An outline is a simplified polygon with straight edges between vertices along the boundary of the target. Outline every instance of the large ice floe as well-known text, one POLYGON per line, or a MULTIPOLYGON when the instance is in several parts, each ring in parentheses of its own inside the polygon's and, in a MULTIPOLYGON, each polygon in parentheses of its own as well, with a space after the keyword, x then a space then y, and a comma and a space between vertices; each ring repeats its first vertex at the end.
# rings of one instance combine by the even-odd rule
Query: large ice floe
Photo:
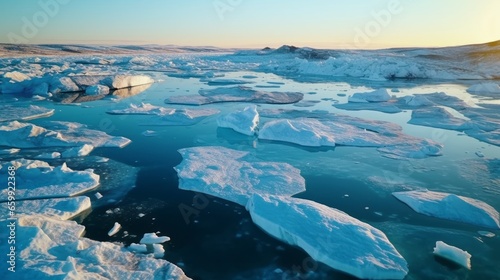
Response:
POLYGON ((10 211, 8 202, 0 203, 0 219, 5 219, 24 216, 25 215, 38 214, 49 217, 56 218, 62 220, 68 220, 91 208, 91 201, 89 197, 83 196, 78 196, 76 197, 41 199, 17 201, 15 206, 14 216, 9 215, 10 211))
POLYGON ((200 105, 213 103, 228 102, 247 102, 258 103, 281 104, 288 104, 297 102, 303 99, 303 94, 298 92, 273 92, 259 91, 249 87, 238 86, 236 87, 223 87, 207 90, 200 90, 198 95, 171 96, 166 99, 164 103, 171 104, 200 105))
POLYGON ((25 121, 33 119, 51 116, 54 112, 54 109, 49 109, 42 107, 34 105, 30 105, 26 107, 22 106, 6 105, 0 105, 0 122, 16 121, 25 121))
POLYGON ((390 122, 368 120, 344 115, 309 111, 284 110, 268 109, 260 112, 262 116, 279 118, 265 123, 259 131, 259 139, 287 142, 305 146, 317 147, 322 146, 345 146, 376 147, 385 156, 393 158, 422 158, 441 155, 442 145, 431 140, 419 138, 404 134, 400 126, 390 122))
POLYGON ((500 229, 500 214, 491 206, 482 201, 470 198, 447 193, 428 191, 407 191, 405 192, 396 192, 392 194, 417 212, 426 215, 456 221, 489 228, 500 229))
POLYGON ((155 106, 148 103, 141 103, 140 105, 130 104, 128 108, 111 110, 106 112, 109 114, 120 115, 148 115, 152 116, 144 121, 142 125, 169 126, 186 126, 198 123, 207 117, 217 114, 221 111, 210 108, 202 108, 192 109, 186 108, 182 109, 176 108, 168 108, 159 106, 155 106))
POLYGON ((217 119, 218 126, 221 127, 233 129, 235 131, 247 135, 251 136, 255 134, 258 128, 259 120, 259 115, 257 111, 257 107, 255 105, 246 107, 242 110, 222 116, 217 119))
POLYGON ((290 196, 305 191, 305 180, 300 174, 300 170, 286 163, 272 162, 264 162, 253 159, 245 152, 222 147, 196 147, 178 150, 183 157, 183 161, 175 167, 179 177, 179 189, 198 191, 234 202, 244 206, 252 194, 256 193, 274 195, 286 195, 290 196))
MULTIPOLYGON (((16 174, 16 190, 15 194, 16 200, 34 199, 41 198, 51 198, 75 196, 97 188, 99 184, 99 175, 95 174, 93 170, 89 169, 81 171, 75 171, 67 167, 65 163, 60 166, 54 167, 43 161, 20 159, 6 163, 2 163, 0 170, 0 174, 8 174, 7 168, 14 165, 17 169, 16 174)), ((0 201, 5 201, 7 198, 8 189, 6 188, 1 190, 2 197, 0 201)))
POLYGON ((250 199, 247 206, 253 221, 256 224, 266 232, 278 239, 291 245, 297 246, 303 249, 315 260, 326 264, 333 268, 364 279, 403 279, 408 272, 407 263, 387 238, 383 232, 350 216, 339 210, 308 200, 279 196, 264 196, 255 194, 250 199))
POLYGON ((23 123, 16 121, 12 121, 4 124, 0 124, 0 145, 19 148, 51 147, 70 146, 68 147, 81 146, 85 144, 90 144, 96 147, 124 147, 132 141, 123 137, 111 136, 102 131, 89 129, 86 125, 72 122, 51 121, 41 123, 44 127, 35 125, 30 123, 23 123))
MULTIPOLYGON (((144 255, 137 255, 127 250, 121 245, 105 242, 99 242, 82 237, 85 227, 80 225, 73 221, 63 221, 39 215, 19 217, 16 224, 16 254, 15 273, 4 269, 0 272, 0 278, 7 279, 15 275, 15 279, 44 279, 48 278, 67 279, 167 279, 178 280, 189 279, 180 268, 164 260, 160 260, 144 255)), ((8 242, 3 242, 0 247, 4 252, 10 252, 8 242)), ((0 233, 1 238, 7 240, 9 231, 3 229, 0 233)), ((4 264, 10 260, 7 254, 2 254, 0 259, 4 264)), ((9 224, 7 220, 0 221, 3 227, 9 224)))

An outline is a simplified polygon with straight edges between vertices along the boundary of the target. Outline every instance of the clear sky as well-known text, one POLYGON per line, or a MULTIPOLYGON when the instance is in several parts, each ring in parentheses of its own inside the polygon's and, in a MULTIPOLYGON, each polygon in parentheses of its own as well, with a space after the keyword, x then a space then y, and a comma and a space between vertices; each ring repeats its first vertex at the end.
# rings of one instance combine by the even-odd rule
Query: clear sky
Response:
POLYGON ((232 47, 275 47, 285 44, 329 48, 374 48, 420 46, 446 46, 488 42, 500 39, 500 0, 494 0, 207 0, 1 0, 0 5, 0 43, 12 42, 62 44, 163 44, 232 47))

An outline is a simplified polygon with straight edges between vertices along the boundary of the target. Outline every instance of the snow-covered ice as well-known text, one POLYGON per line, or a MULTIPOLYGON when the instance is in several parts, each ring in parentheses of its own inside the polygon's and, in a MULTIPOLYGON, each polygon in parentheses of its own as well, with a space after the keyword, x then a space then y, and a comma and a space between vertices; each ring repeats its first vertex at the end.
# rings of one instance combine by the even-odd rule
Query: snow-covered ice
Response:
POLYGON ((89 144, 85 144, 79 147, 76 147, 68 149, 62 152, 62 158, 80 157, 85 156, 86 156, 92 152, 94 148, 95 147, 89 144))
POLYGON ((305 180, 300 174, 300 170, 286 163, 274 162, 263 162, 251 158, 248 152, 240 151, 222 147, 196 147, 178 150, 183 157, 183 161, 175 167, 179 177, 179 189, 190 190, 205 193, 211 195, 237 203, 241 205, 245 205, 252 194, 256 193, 264 195, 269 194, 290 196, 305 191, 305 180))
POLYGON ((387 238, 383 232, 350 216, 343 212, 309 200, 279 196, 262 196, 254 194, 246 206, 249 211, 254 223, 271 235, 278 239, 291 245, 297 246, 305 250, 314 260, 324 263, 333 268, 360 278, 371 279, 403 279, 409 271, 405 260, 387 238))
POLYGON ((124 147, 132 141, 129 139, 117 136, 111 136, 102 131, 90 129, 85 125, 77 123, 71 122, 51 121, 42 123, 43 127, 29 123, 22 123, 17 121, 13 121, 0 125, 0 145, 21 148, 52 147, 68 146, 70 147, 88 144, 98 147, 124 147))
MULTIPOLYGON (((17 218, 24 215, 31 215, 38 214, 62 220, 68 220, 91 208, 91 202, 89 197, 83 196, 76 196, 78 197, 62 198, 39 199, 18 201, 17 200, 15 214, 17 218)), ((7 202, 0 203, 0 219, 9 219, 9 206, 7 202)))
POLYGON ((34 119, 38 118, 47 117, 53 115, 55 109, 49 109, 42 107, 34 105, 30 105, 27 107, 22 106, 6 105, 0 105, 0 122, 19 121, 25 121, 34 119))
POLYGON ((426 215, 451 220, 470 224, 489 228, 500 229, 500 214, 491 206, 480 200, 448 193, 428 191, 408 191, 404 192, 396 192, 392 194, 417 212, 426 215))
POLYGON ((246 107, 242 110, 235 112, 222 116, 217 119, 218 126, 221 127, 230 128, 237 132, 250 136, 254 135, 257 129, 259 122, 259 115, 257 111, 257 107, 255 105, 246 107))
POLYGON ((446 129, 457 130, 466 130, 471 128, 471 123, 464 119, 455 117, 445 109, 441 107, 427 107, 413 110, 411 118, 408 123, 418 125, 428 126, 446 129))
POLYGON ((436 255, 451 261, 464 267, 470 270, 471 268, 471 256, 468 252, 454 246, 449 245, 441 241, 437 241, 433 253, 436 255))
POLYGON ((298 92, 269 92, 256 90, 249 87, 239 86, 235 87, 224 87, 208 90, 200 90, 198 95, 173 96, 169 97, 165 100, 165 103, 170 104, 200 105, 213 103, 228 102, 247 102, 258 103, 281 104, 288 104, 297 102, 303 99, 303 94, 298 92))
MULTIPOLYGON (((17 254, 16 269, 16 279, 52 278, 91 279, 165 279, 180 280, 189 279, 180 268, 164 260, 151 258, 146 255, 136 255, 120 245, 107 242, 100 242, 81 237, 86 228, 73 221, 63 221, 43 216, 35 216, 24 216, 18 219, 16 231, 16 250, 17 254)), ((0 246, 1 251, 9 252, 8 243, 4 242, 0 246)), ((9 231, 0 231, 0 237, 5 240, 9 231)), ((3 263, 8 260, 5 253, 1 255, 0 259, 3 263)), ((0 273, 3 277, 7 273, 12 273, 5 270, 0 273)), ((6 226, 5 219, 1 225, 6 226)))
POLYGON ((364 92, 356 93, 349 97, 348 101, 353 103, 368 102, 384 102, 388 101, 392 98, 391 97, 388 92, 387 89, 382 88, 377 90, 368 92, 364 92))
MULTIPOLYGON (((92 169, 80 171, 74 171, 67 167, 65 162, 60 166, 54 167, 45 162, 36 160, 19 159, 10 162, 10 165, 17 167, 16 176, 16 200, 43 198, 60 197, 66 197, 75 196, 86 192, 96 188, 99 184, 99 175, 95 174, 92 169)), ((7 165, 3 164, 0 168, 0 174, 7 174, 7 165)), ((2 198, 0 201, 4 201, 7 197, 7 188, 1 190, 2 198)))
POLYGON ((496 83, 491 82, 487 83, 483 83, 475 84, 471 86, 466 90, 471 93, 480 95, 483 94, 496 94, 500 95, 500 85, 496 83))

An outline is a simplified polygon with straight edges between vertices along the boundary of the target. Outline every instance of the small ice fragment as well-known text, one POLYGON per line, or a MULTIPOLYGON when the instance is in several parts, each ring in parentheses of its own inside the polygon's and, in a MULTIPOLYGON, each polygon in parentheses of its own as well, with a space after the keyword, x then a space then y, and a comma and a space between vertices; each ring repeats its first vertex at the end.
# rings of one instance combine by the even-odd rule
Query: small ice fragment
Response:
POLYGON ((375 215, 379 216, 383 216, 383 213, 381 212, 374 212, 375 215))
POLYGON ((142 135, 148 137, 150 137, 157 136, 157 132, 152 130, 147 130, 143 132, 142 131, 142 135))
POLYGON ((283 273, 283 270, 279 268, 278 268, 274 270, 274 273, 280 274, 283 273))
POLYGON ((345 198, 349 197, 349 194, 344 194, 344 197, 347 197, 345 198))
POLYGON ((140 213, 137 215, 141 218, 145 216, 145 214, 141 213, 140 213))
POLYGON ((495 234, 491 232, 487 231, 478 231, 478 233, 482 236, 486 237, 491 238, 495 237, 495 234))
POLYGON ((101 199, 103 196, 101 193, 97 192, 94 194, 97 199, 101 199))
POLYGON ((129 251, 139 253, 143 253, 143 254, 147 253, 147 249, 145 244, 141 244, 131 243, 129 247, 128 248, 129 251))
POLYGON ((368 210, 369 210, 369 207, 366 207, 363 209, 368 210))
POLYGON ((113 214, 113 211, 109 209, 108 210, 107 209, 105 213, 108 214, 113 214))
POLYGON ((451 261, 464 267, 470 270, 471 268, 471 264, 470 260, 471 256, 468 252, 456 247, 448 245, 442 241, 437 241, 433 253, 436 255, 451 261))
POLYGON ((112 236, 119 232, 120 228, 121 230, 121 225, 117 222, 115 222, 113 228, 109 230, 108 235, 108 236, 112 236))
POLYGON ((481 158, 485 156, 484 155, 482 152, 478 151, 474 153, 476 154, 476 155, 481 158))
POLYGON ((141 244, 160 244, 168 241, 171 239, 167 236, 157 236, 156 233, 145 233, 143 237, 140 241, 141 244))

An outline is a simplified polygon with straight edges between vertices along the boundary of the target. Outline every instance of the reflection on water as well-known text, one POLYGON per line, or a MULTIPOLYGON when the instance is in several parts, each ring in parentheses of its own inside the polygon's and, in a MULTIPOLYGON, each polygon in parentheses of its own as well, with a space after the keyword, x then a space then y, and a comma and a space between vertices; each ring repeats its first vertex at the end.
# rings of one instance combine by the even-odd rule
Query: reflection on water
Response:
POLYGON ((131 87, 119 89, 112 91, 108 94, 94 95, 88 95, 83 92, 72 92, 58 93, 53 95, 52 99, 57 102, 66 104, 69 103, 80 103, 94 101, 102 99, 108 96, 113 96, 122 99, 128 98, 136 95, 150 88, 152 84, 146 84, 144 85, 131 87))

